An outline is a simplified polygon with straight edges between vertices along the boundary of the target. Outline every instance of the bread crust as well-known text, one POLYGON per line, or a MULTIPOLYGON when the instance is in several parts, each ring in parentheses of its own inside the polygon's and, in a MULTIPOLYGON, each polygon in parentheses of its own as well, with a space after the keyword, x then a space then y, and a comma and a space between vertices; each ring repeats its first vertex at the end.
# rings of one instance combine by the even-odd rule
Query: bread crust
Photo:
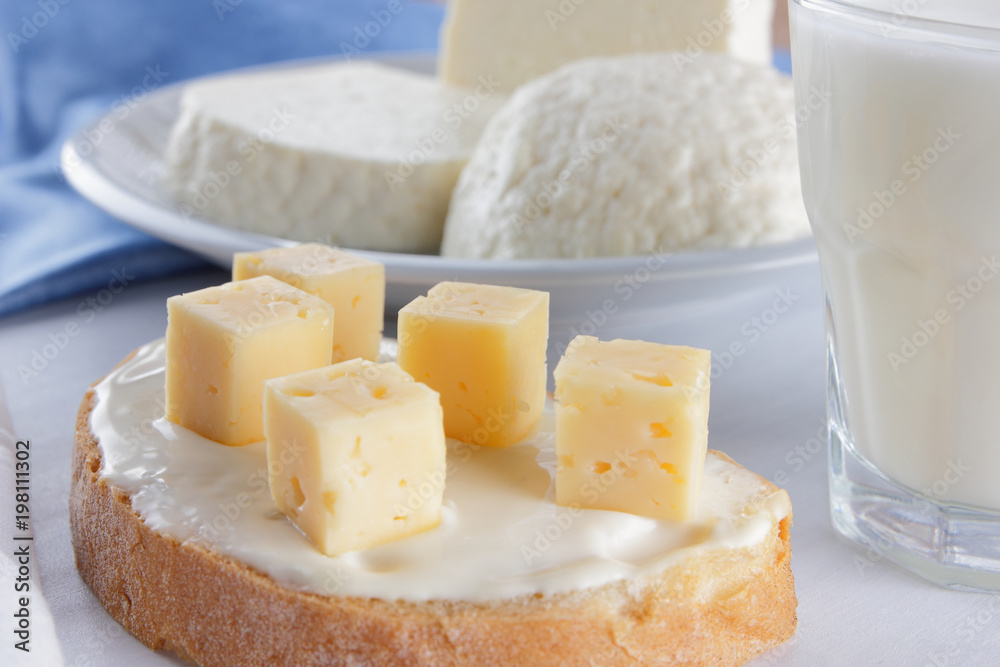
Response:
POLYGON ((738 665, 792 637, 796 626, 796 600, 790 563, 789 516, 774 526, 764 542, 756 547, 713 551, 671 566, 659 575, 558 595, 535 595, 483 603, 439 600, 412 602, 305 593, 285 588, 266 575, 206 547, 177 540, 150 529, 132 508, 130 495, 101 479, 102 451, 89 423, 95 399, 93 388, 85 396, 77 418, 69 512, 77 569, 111 616, 151 649, 170 651, 202 665, 520 665, 524 666, 583 665, 738 665))

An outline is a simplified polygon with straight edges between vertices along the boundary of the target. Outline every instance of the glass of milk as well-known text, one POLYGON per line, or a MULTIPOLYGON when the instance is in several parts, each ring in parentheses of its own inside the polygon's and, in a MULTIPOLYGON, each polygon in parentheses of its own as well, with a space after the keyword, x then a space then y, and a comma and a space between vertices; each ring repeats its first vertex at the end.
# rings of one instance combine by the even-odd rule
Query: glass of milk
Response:
POLYGON ((804 197, 819 250, 826 300, 832 519, 838 531, 929 580, 960 589, 1000 590, 1000 0, 791 0, 793 70, 798 104, 811 106, 798 130, 804 197))

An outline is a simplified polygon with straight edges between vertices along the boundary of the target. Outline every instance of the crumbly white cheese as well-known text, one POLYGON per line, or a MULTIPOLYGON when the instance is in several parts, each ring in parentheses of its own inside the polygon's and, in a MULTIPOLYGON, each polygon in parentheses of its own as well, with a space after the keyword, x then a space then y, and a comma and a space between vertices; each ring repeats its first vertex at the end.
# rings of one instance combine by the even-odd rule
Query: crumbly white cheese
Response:
POLYGON ((163 184, 176 198, 185 217, 206 218, 242 229, 304 241, 320 241, 349 247, 411 252, 437 252, 452 188, 486 121, 503 100, 504 90, 487 78, 470 88, 451 88, 430 77, 371 63, 357 62, 217 77, 187 86, 165 156, 163 184))
MULTIPOLYGON (((625 256, 661 251, 738 247, 784 241, 810 234, 802 199, 795 132, 797 122, 808 122, 808 113, 797 114, 790 80, 772 68, 750 64, 725 55, 703 54, 695 58, 673 52, 579 61, 522 86, 490 121, 453 194, 442 249, 444 255, 489 258, 625 256)), ((823 103, 821 91, 814 103, 823 103)))
POLYGON ((493 76, 512 88, 580 58, 660 51, 686 51, 693 55, 703 52, 726 52, 753 62, 770 64, 772 51, 772 24, 775 0, 554 0, 451 0, 447 20, 442 30, 440 70, 446 82, 457 85, 468 85, 484 74, 493 76))

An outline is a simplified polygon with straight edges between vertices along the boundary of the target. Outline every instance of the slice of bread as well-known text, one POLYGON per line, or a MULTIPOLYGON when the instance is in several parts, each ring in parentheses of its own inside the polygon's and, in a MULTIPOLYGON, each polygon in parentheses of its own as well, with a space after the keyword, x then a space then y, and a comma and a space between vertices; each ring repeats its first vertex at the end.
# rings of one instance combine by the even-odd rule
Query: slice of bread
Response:
POLYGON ((268 576, 206 546, 179 540, 151 529, 133 508, 130 495, 101 478, 103 452, 89 420, 96 399, 92 389, 84 398, 77 420, 69 514, 78 570, 111 615, 149 648, 168 650, 202 665, 665 665, 737 665, 789 639, 796 627, 796 600, 790 563, 789 516, 774 524, 763 541, 751 547, 717 549, 677 562, 654 576, 630 579, 556 595, 535 595, 481 602, 442 600, 415 602, 305 593, 284 586, 268 576))

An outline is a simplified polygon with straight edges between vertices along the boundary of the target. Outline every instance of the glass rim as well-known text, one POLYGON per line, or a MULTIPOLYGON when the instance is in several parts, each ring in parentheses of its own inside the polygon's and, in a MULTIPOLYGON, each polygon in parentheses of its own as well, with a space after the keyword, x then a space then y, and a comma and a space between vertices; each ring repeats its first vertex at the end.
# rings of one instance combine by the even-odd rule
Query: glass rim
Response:
POLYGON ((892 11, 863 6, 855 0, 792 0, 793 3, 806 10, 828 14, 842 19, 879 28, 885 37, 903 37, 908 36, 921 37, 925 40, 944 42, 958 46, 972 46, 986 50, 1000 51, 1000 26, 996 27, 970 24, 923 17, 897 10, 892 11))

